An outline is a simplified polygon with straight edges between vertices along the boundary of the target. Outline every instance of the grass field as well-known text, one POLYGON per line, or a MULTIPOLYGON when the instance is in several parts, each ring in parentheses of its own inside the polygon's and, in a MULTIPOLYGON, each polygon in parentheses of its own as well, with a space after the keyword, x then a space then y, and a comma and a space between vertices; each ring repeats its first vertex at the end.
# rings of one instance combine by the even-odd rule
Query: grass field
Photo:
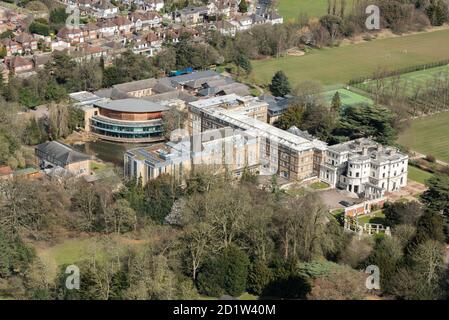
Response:
POLYGON ((329 184, 328 184, 324 182, 318 181, 320 182, 315 182, 310 185, 310 189, 311 188, 315 190, 318 190, 325 189, 330 187, 329 184))
POLYGON ((47 268, 49 280, 53 279, 58 274, 60 266, 72 264, 88 259, 94 258, 98 261, 102 261, 108 257, 108 247, 114 246, 121 252, 130 247, 134 247, 140 245, 140 241, 129 241, 124 238, 101 237, 92 237, 69 239, 63 241, 55 245, 48 247, 35 246, 36 250, 38 256, 47 268))
POLYGON ((366 97, 351 91, 344 89, 339 89, 337 90, 332 90, 324 92, 323 95, 326 102, 326 103, 330 105, 335 94, 338 90, 339 93, 343 109, 349 106, 362 103, 371 104, 374 102, 370 99, 366 97))
POLYGON ((448 126, 449 122, 449 112, 445 112, 430 116, 414 119, 409 127, 399 136, 398 143, 428 156, 430 154, 434 156, 438 159, 449 163, 449 130, 448 126))
MULTIPOLYGON (((301 13, 306 13, 310 17, 320 17, 327 14, 328 0, 279 0, 278 9, 279 14, 283 16, 285 22, 290 21, 298 19, 301 13)), ((353 0, 347 1, 346 12, 351 12, 353 0)))
POLYGON ((399 69, 411 66, 443 60, 449 58, 449 29, 437 31, 377 40, 333 48, 315 49, 303 56, 287 56, 276 59, 270 59, 253 61, 253 75, 258 84, 266 84, 270 82, 275 72, 282 69, 289 78, 293 88, 300 82, 306 80, 316 80, 325 85, 345 84, 351 79, 371 75, 380 68, 399 69))
POLYGON ((372 216, 370 215, 364 216, 360 218, 358 218, 359 225, 363 225, 365 223, 384 224, 385 224, 385 216, 383 212, 381 211, 376 211, 372 216))
POLYGON ((418 182, 422 184, 425 184, 425 181, 432 177, 433 175, 430 173, 426 171, 420 169, 416 167, 408 165, 408 179, 418 182))
MULTIPOLYGON (((392 77, 384 79, 384 82, 387 88, 389 83, 396 81, 404 88, 409 96, 414 94, 418 88, 425 88, 431 85, 431 81, 435 79, 436 77, 440 78, 445 79, 449 78, 449 65, 438 67, 404 74, 400 76, 398 81, 397 77, 392 77)), ((370 91, 370 87, 375 85, 375 81, 370 81, 356 86, 361 89, 366 91, 370 91)))

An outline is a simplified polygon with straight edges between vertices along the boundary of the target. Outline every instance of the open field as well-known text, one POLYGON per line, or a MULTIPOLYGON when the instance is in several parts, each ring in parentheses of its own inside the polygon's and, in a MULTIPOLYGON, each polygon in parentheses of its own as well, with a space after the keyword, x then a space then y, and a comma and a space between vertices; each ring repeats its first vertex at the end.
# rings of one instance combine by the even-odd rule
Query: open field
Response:
MULTIPOLYGON (((404 88, 409 96, 412 96, 416 92, 418 88, 424 89, 429 86, 432 81, 437 78, 442 79, 449 79, 449 68, 448 64, 443 66, 437 67, 424 70, 417 71, 404 74, 399 77, 393 77, 385 78, 383 81, 386 87, 394 81, 399 85, 404 88)), ((368 82, 357 85, 357 88, 370 92, 370 87, 375 86, 375 81, 368 81, 368 82)))
POLYGON ((438 159, 449 163, 449 130, 448 126, 449 120, 449 112, 444 112, 433 115, 412 120, 410 128, 408 128, 399 136, 398 143, 423 154, 428 155, 433 155, 438 159))
POLYGON ((449 58, 449 30, 440 30, 438 31, 428 32, 392 38, 373 40, 373 41, 333 48, 315 49, 303 56, 287 56, 276 59, 257 60, 252 62, 254 79, 261 84, 268 84, 277 70, 283 70, 289 78, 293 88, 300 82, 306 80, 314 80, 326 85, 346 84, 351 79, 372 75, 376 70, 388 68, 392 70, 443 60, 449 58))
POLYGON ((419 168, 409 165, 408 168, 408 179, 421 183, 421 184, 425 184, 425 181, 432 177, 433 175, 429 172, 423 170, 419 168))
POLYGON ((107 258, 110 253, 108 253, 110 248, 116 248, 120 253, 130 247, 135 247, 141 244, 141 241, 134 241, 121 237, 113 237, 99 236, 97 237, 85 237, 81 238, 67 239, 59 243, 52 246, 43 246, 34 244, 37 254, 46 267, 49 280, 54 279, 58 272, 60 267, 64 265, 68 265, 85 260, 94 258, 98 261, 101 261, 107 258))
POLYGON ((370 104, 374 103, 373 102, 372 100, 366 97, 354 92, 350 91, 346 89, 339 89, 337 90, 332 90, 324 92, 323 95, 326 102, 326 103, 330 105, 335 94, 338 90, 339 93, 343 109, 350 106, 363 103, 370 104))
MULTIPOLYGON (((283 16, 285 22, 295 20, 303 13, 307 13, 308 17, 320 17, 327 14, 328 0, 280 0, 278 6, 278 10, 279 14, 283 16)), ((353 0, 348 0, 346 7, 346 12, 350 12, 352 8, 353 0)), ((339 10, 338 6, 336 10, 339 10)))

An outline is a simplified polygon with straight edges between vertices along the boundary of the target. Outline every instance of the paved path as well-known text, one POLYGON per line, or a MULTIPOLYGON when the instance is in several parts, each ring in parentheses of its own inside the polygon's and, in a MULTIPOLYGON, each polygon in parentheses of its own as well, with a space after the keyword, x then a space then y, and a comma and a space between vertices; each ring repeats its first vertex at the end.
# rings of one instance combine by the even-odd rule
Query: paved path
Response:
MULTIPOLYGON (((410 153, 412 153, 411 159, 423 159, 427 156, 414 150, 410 150, 410 153)), ((449 166, 449 163, 436 159, 436 163, 445 166, 449 166)))

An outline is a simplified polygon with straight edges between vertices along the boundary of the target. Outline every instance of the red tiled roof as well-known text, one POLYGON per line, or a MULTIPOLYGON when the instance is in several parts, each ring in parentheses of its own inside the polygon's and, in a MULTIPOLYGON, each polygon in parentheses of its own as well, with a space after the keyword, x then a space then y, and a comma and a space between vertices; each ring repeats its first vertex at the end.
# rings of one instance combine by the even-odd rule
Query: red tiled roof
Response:
POLYGON ((0 176, 9 175, 13 173, 13 169, 12 171, 11 167, 7 166, 0 166, 0 176))

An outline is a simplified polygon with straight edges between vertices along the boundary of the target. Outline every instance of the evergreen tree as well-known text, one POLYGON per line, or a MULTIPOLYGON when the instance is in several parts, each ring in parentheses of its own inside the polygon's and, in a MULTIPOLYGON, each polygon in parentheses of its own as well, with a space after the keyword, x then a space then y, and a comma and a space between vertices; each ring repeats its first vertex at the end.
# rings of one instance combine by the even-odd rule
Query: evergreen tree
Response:
POLYGON ((341 110, 342 103, 341 102, 340 96, 338 90, 334 95, 331 103, 331 107, 333 112, 337 115, 339 115, 341 110))
POLYGON ((247 4, 246 0, 241 0, 239 4, 239 12, 244 13, 246 13, 248 10, 248 2, 247 4))
POLYGON ((248 75, 252 70, 252 66, 250 61, 245 55, 239 54, 235 60, 235 63, 238 68, 238 73, 240 76, 240 69, 243 69, 248 75))
POLYGON ((248 256, 239 248, 233 245, 231 245, 224 249, 224 251, 218 256, 209 258, 201 269, 198 278, 198 286, 200 291, 210 296, 220 296, 224 294, 228 294, 235 297, 243 293, 246 289, 247 285, 247 281, 249 261, 248 256))
POLYGON ((282 97, 290 93, 291 93, 291 87, 289 81, 287 77, 284 73, 283 71, 278 71, 274 76, 269 87, 270 90, 274 96, 282 97))

